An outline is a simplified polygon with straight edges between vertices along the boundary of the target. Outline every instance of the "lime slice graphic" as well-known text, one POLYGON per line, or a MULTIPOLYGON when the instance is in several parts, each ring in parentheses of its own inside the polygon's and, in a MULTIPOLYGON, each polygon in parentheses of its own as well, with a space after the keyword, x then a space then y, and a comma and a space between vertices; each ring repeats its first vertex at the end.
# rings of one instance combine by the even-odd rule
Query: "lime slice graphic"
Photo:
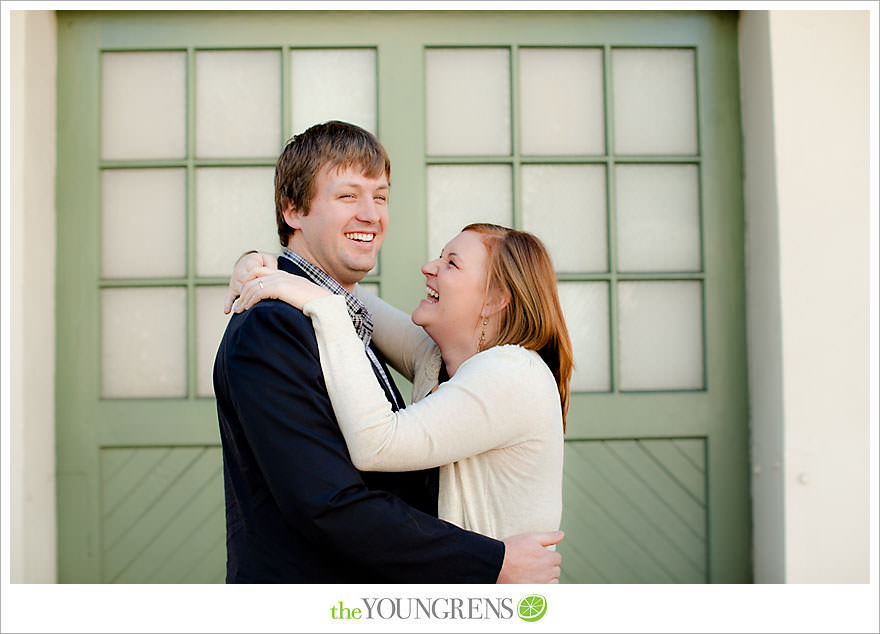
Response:
POLYGON ((518 616, 524 621, 529 622, 533 622, 542 618, 546 612, 547 604, 545 597, 538 595, 530 595, 523 598, 518 605, 518 616))

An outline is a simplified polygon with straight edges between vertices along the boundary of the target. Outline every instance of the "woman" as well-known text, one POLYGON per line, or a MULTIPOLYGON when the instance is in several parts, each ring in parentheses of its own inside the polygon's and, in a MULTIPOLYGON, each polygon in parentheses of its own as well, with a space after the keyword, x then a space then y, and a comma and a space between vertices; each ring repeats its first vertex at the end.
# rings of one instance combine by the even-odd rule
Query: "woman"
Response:
POLYGON ((488 224, 471 224, 447 244, 439 258, 421 267, 426 279, 426 296, 410 317, 364 291, 357 294, 374 316, 374 341, 393 367, 413 382, 413 405, 395 413, 377 382, 341 298, 299 277, 264 267, 254 268, 245 280, 236 310, 245 310, 264 298, 279 298, 303 310, 313 320, 326 386, 353 461, 360 470, 401 471, 440 467, 439 516, 466 529, 499 538, 530 531, 555 531, 560 523, 564 428, 573 358, 550 259, 541 242, 531 234, 488 224))

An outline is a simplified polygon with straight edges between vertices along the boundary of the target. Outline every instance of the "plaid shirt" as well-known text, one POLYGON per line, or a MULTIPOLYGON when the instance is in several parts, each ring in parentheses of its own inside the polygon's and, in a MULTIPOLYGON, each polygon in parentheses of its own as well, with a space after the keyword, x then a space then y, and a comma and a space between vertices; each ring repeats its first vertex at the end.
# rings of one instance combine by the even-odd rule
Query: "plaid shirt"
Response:
POLYGON ((398 409, 402 407, 395 395, 394 387, 375 354, 369 345, 372 338, 373 326, 372 315, 363 303, 349 292, 333 278, 325 272, 288 248, 284 248, 282 255, 294 263, 303 270, 311 281, 333 293, 344 297, 350 318, 357 334, 364 344, 366 353, 373 366, 386 385, 395 405, 398 409))

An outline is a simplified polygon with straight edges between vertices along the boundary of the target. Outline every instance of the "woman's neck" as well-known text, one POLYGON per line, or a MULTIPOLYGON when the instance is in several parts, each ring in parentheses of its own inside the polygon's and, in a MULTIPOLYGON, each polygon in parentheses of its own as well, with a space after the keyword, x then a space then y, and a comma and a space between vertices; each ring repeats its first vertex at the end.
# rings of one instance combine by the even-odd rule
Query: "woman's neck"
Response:
POLYGON ((441 356, 446 367, 448 375, 451 379, 462 363, 479 352, 478 343, 477 341, 440 342, 435 340, 440 350, 441 356))
POLYGON ((459 349, 449 350, 451 349, 441 347, 440 350, 442 358, 447 370, 448 376, 451 378, 455 373, 462 363, 475 354, 476 354, 476 350, 468 350, 459 349))
MULTIPOLYGON (((438 346, 450 379, 462 364, 471 357, 480 352, 480 336, 482 329, 475 330, 471 337, 462 336, 462 332, 453 333, 445 332, 432 332, 426 327, 426 332, 438 346)), ((494 324, 488 326, 485 330, 485 337, 487 341, 491 341, 495 334, 494 324)))

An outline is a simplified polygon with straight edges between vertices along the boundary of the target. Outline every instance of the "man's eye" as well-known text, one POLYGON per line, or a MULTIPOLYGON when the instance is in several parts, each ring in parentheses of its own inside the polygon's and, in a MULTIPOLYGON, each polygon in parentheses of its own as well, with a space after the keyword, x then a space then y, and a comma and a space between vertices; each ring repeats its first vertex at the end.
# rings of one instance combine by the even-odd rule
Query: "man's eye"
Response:
POLYGON ((387 201, 387 197, 382 195, 377 195, 376 197, 375 195, 375 200, 385 203, 387 201))

